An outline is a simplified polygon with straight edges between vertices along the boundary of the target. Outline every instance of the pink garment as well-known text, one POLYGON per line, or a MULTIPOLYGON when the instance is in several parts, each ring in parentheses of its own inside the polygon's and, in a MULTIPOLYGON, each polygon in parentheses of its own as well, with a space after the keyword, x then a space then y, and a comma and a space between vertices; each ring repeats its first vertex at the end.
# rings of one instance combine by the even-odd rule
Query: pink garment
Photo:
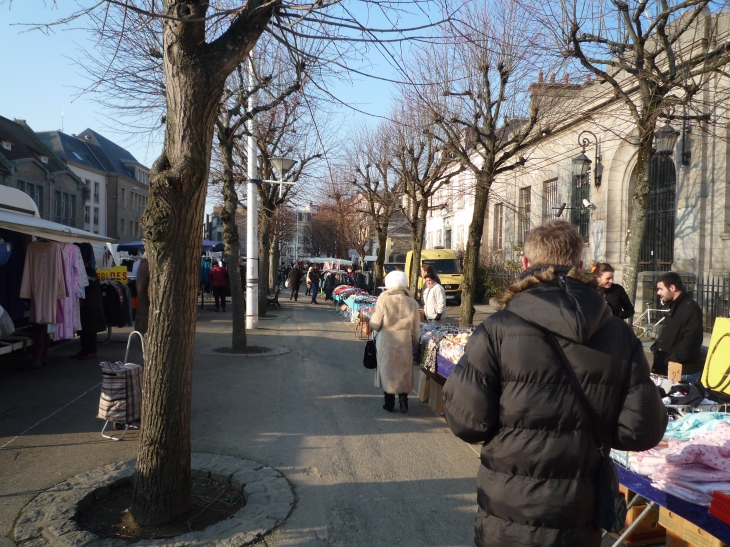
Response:
POLYGON ((53 242, 33 242, 27 247, 23 274, 19 296, 25 299, 31 299, 30 318, 31 322, 46 324, 56 323, 57 319, 56 313, 58 300, 66 297, 62 255, 60 244, 53 242))
POLYGON ((712 431, 697 435, 687 442, 673 440, 669 440, 669 450, 673 453, 666 456, 667 463, 680 464, 699 462, 718 470, 730 472, 730 425, 721 421, 712 431))
POLYGON ((60 243, 65 280, 65 285, 67 296, 59 301, 60 318, 55 330, 54 340, 72 339, 77 331, 81 331, 79 303, 79 297, 84 294, 84 288, 89 284, 79 249, 76 245, 69 243, 60 243))
POLYGON ((711 503, 712 496, 698 491, 681 486, 671 482, 656 481, 652 482, 652 486, 674 496, 694 504, 709 507, 711 503))

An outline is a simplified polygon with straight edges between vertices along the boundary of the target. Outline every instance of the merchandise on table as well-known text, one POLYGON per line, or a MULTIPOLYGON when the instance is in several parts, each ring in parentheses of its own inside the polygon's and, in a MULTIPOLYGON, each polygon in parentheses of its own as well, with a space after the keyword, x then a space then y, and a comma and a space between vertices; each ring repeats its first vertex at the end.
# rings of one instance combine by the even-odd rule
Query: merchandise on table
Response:
POLYGON ((652 486, 689 502, 705 506, 710 506, 712 491, 730 491, 730 425, 724 420, 730 416, 723 413, 698 413, 676 421, 680 422, 677 432, 689 440, 678 440, 671 437, 666 444, 648 451, 637 453, 629 456, 629 466, 632 471, 647 476, 653 480, 652 486), (709 419, 691 419, 700 417, 707 414, 709 419))
POLYGON ((449 326, 426 325, 422 323, 420 332, 419 347, 420 358, 418 362, 426 374, 437 375, 442 381, 449 376, 454 367, 463 354, 466 343, 473 329, 449 326), (440 359, 442 364, 438 365, 440 359))

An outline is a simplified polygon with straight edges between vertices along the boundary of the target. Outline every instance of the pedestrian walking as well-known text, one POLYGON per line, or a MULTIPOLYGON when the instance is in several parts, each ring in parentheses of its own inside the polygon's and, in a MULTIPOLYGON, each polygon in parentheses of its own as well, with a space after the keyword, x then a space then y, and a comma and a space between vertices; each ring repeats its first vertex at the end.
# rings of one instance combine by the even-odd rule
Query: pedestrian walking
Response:
POLYGON ((298 301, 298 294, 302 279, 303 275, 297 264, 295 264, 289 273, 288 277, 289 287, 291 292, 290 296, 290 300, 298 301))
POLYGON ((667 411, 649 374, 649 367, 642 346, 627 323, 613 315, 598 291, 593 277, 582 272, 583 237, 566 221, 554 221, 531 230, 525 238, 522 275, 505 293, 502 310, 489 316, 473 333, 466 344, 465 353, 444 386, 446 419, 452 432, 467 442, 481 444, 481 465, 477 476, 478 500, 474 543, 476 547, 600 547, 602 530, 595 524, 599 470, 610 449, 637 451, 649 450, 662 440, 667 422, 667 411), (603 451, 599 452, 592 430, 603 430, 603 451), (590 420, 589 415, 597 415, 598 424, 590 420), (585 392, 583 397, 573 386, 585 392), (585 399, 594 412, 590 414, 585 399))
POLYGON ((311 282, 311 304, 318 305, 317 299, 317 295, 319 290, 319 286, 321 278, 321 272, 317 263, 315 263, 309 273, 309 278, 311 282))
POLYGON ((375 372, 375 387, 382 388, 384 393, 384 409, 389 412, 393 411, 395 404, 395 394, 398 394, 400 411, 405 414, 408 410, 408 393, 414 388, 413 363, 413 348, 418 341, 420 323, 418 305, 407 288, 408 280, 405 273, 393 270, 385 278, 385 291, 378 297, 370 322, 371 328, 377 332, 376 341, 377 366, 375 372))
POLYGON ((654 354, 652 371, 656 374, 667 375, 669 361, 682 364, 682 373, 683 379, 694 381, 698 380, 701 374, 704 363, 700 353, 703 340, 703 331, 702 310, 699 306, 686 292, 680 276, 675 272, 664 272, 657 280, 657 294, 662 300, 664 304, 670 304, 670 308, 663 322, 664 326, 656 343, 651 347, 654 354))
POLYGON ((314 266, 312 265, 307 269, 306 278, 306 285, 307 287, 305 292, 305 296, 309 296, 311 291, 311 280, 310 276, 314 266))
POLYGON ((591 268, 591 274, 595 277, 598 284, 598 290, 604 297, 613 314, 623 319, 632 318, 635 312, 634 307, 625 290, 621 285, 614 283, 614 269, 609 263, 597 262, 591 268))
POLYGON ((227 290, 226 285, 226 278, 229 274, 227 268, 223 267, 221 262, 217 262, 212 266, 210 273, 210 280, 215 302, 215 311, 219 312, 221 308, 224 313, 226 310, 226 294, 227 290))
POLYGON ((446 311, 446 302, 445 289, 436 280, 434 274, 428 273, 424 277, 424 285, 422 293, 422 302, 424 306, 424 314, 428 322, 442 322, 446 311))

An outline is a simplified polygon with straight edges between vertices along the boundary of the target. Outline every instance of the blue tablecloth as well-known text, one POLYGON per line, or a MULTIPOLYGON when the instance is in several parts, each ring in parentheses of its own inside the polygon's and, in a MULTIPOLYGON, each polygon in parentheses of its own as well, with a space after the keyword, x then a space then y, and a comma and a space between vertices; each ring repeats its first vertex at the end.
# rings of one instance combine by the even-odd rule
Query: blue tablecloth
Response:
POLYGON ((648 477, 631 472, 620 465, 616 465, 619 475, 620 483, 626 487, 691 522, 703 530, 724 542, 730 544, 730 526, 711 515, 706 507, 696 505, 666 493, 651 486, 651 481, 648 477))

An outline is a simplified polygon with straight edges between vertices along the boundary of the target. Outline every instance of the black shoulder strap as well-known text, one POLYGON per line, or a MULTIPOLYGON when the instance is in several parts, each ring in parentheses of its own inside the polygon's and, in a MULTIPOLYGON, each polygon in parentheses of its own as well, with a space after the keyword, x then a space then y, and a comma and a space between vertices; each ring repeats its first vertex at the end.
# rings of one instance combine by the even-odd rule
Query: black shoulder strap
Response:
POLYGON ((602 430, 600 424, 600 419, 588 400, 575 374, 575 372, 556 337, 552 332, 543 329, 559 357, 563 365, 569 381, 585 413, 589 423, 589 428, 596 444, 597 448, 605 457, 610 449, 610 447, 602 430))

